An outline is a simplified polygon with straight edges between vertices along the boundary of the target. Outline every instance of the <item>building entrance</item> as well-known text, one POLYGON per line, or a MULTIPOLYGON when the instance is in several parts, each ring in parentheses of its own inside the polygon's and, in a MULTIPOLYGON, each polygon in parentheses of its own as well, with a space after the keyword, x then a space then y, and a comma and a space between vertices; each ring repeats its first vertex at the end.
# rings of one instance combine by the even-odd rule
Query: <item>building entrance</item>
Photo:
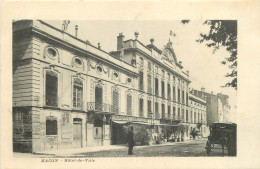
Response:
POLYGON ((82 119, 76 118, 74 118, 73 121, 73 147, 76 148, 81 148, 82 146, 82 119))

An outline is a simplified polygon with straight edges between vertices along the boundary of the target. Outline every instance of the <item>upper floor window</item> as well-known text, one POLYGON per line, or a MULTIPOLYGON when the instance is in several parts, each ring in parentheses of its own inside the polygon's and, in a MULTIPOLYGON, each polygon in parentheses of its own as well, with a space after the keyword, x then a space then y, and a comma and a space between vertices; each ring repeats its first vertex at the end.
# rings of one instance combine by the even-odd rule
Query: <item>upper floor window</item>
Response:
POLYGON ((174 75, 173 77, 173 81, 175 84, 175 80, 176 80, 174 75))
POLYGON ((147 85, 148 89, 148 93, 152 94, 150 93, 152 93, 152 89, 151 85, 152 83, 152 79, 150 78, 152 78, 150 74, 148 74, 147 80, 148 78, 147 83, 148 87, 147 85))
POLYGON ((167 91, 168 99, 171 99, 171 88, 169 82, 167 85, 167 91))
POLYGON ((148 62, 148 69, 150 72, 152 68, 151 63, 152 62, 148 62))
POLYGON ((46 71, 46 75, 45 84, 46 88, 45 89, 45 95, 46 103, 45 101, 46 106, 58 107, 58 75, 52 71, 46 71))
POLYGON ((131 94, 127 94, 127 115, 132 115, 132 95, 131 94))
POLYGON ((147 114, 148 112, 148 117, 150 117, 151 119, 152 115, 152 105, 150 100, 148 100, 147 104, 148 110, 147 114))
POLYGON ((144 111, 143 107, 144 107, 143 103, 143 99, 141 97, 139 100, 139 116, 141 116, 142 118, 144 111))
POLYGON ((162 70, 162 75, 163 79, 165 76, 165 72, 166 71, 162 70))
POLYGON ((168 105, 168 116, 169 120, 171 117, 171 107, 172 106, 168 105))
POLYGON ((158 78, 155 78, 155 95, 158 96, 159 94, 159 83, 158 78))
POLYGON ((162 94, 161 92, 163 98, 165 98, 165 92, 164 88, 165 90, 164 81, 161 81, 161 90, 162 94))
POLYGON ((158 102, 155 102, 155 118, 158 119, 160 118, 159 110, 159 106, 158 102))
POLYGON ((157 75, 158 73, 158 66, 155 66, 154 71, 157 75))
POLYGON ((166 105, 162 104, 162 118, 165 118, 165 106, 166 105))
POLYGON ((187 118, 189 117, 188 114, 188 110, 186 110, 186 121, 187 123, 189 119, 187 118))
POLYGON ((113 98, 112 97, 113 105, 113 112, 115 113, 119 113, 119 94, 118 90, 114 89, 113 92, 112 96, 113 98))
POLYGON ((144 89, 143 76, 143 71, 140 71, 139 74, 140 75, 139 78, 139 90, 143 91, 144 89))
POLYGON ((173 100, 176 101, 176 95, 175 86, 173 86, 173 100))
POLYGON ((169 81, 170 79, 170 73, 167 73, 168 77, 167 77, 169 81))
POLYGON ((141 56, 140 59, 140 65, 144 65, 144 60, 141 56))
POLYGON ((74 108, 78 108, 82 109, 83 107, 83 86, 82 81, 78 79, 74 79, 73 86, 73 106, 74 108))

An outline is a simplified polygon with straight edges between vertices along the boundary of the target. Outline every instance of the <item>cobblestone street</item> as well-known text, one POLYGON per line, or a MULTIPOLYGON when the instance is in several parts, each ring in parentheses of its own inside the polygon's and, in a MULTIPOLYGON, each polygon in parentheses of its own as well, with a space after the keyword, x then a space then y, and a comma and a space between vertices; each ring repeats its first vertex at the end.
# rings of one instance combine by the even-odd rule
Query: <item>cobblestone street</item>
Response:
MULTIPOLYGON (((98 151, 94 152, 78 153, 67 154, 66 156, 58 155, 50 155, 46 154, 40 155, 41 154, 18 153, 14 153, 14 157, 34 157, 38 158, 65 157, 78 157, 78 158, 82 157, 86 158, 87 157, 163 157, 172 156, 176 157, 203 156, 208 156, 206 153, 205 147, 207 139, 203 138, 204 139, 188 140, 184 142, 179 142, 166 145, 165 144, 152 146, 135 146, 133 150, 133 155, 129 156, 127 153, 129 148, 125 147, 121 148, 122 149, 106 150, 98 151)), ((210 156, 222 156, 222 150, 220 149, 212 149, 210 156)), ((227 150, 225 150, 225 152, 224 156, 227 156, 227 150)), ((215 144, 215 148, 220 148, 220 146, 216 145, 215 144)))
MULTIPOLYGON (((133 153, 132 157, 150 157, 171 156, 177 156, 182 157, 187 156, 207 156, 205 148, 206 142, 207 141, 204 137, 204 139, 192 140, 185 142, 178 143, 171 145, 152 146, 146 147, 134 147, 133 153)), ((130 157, 127 153, 127 148, 124 149, 116 150, 105 151, 95 152, 76 154, 77 157, 81 156, 88 157, 130 157)), ((222 156, 222 152, 221 149, 213 149, 211 154, 209 155, 212 156, 222 156)), ((227 152, 225 152, 225 156, 227 156, 227 152)))

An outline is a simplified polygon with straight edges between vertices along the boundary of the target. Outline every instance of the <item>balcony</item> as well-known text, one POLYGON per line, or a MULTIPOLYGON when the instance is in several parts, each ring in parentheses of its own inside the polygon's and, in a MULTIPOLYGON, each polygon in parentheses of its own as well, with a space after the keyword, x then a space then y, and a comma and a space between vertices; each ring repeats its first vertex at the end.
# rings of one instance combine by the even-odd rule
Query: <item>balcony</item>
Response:
POLYGON ((81 110, 82 112, 84 103, 83 101, 79 102, 77 102, 73 101, 73 110, 81 110))
POLYGON ((45 106, 49 107, 53 107, 57 108, 58 107, 58 103, 59 99, 57 96, 48 95, 44 95, 44 100, 45 98, 44 102, 45 106))
POLYGON ((87 105, 87 111, 91 111, 102 112, 108 112, 112 113, 113 112, 112 109, 111 105, 107 104, 92 102, 88 102, 87 105))

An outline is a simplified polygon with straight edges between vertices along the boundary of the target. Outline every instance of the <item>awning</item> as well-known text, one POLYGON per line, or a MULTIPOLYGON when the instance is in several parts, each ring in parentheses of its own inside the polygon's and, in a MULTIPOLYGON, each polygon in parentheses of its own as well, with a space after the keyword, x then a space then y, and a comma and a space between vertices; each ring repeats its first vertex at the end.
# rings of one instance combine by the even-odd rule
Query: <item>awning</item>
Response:
POLYGON ((117 120, 113 121, 114 123, 121 124, 126 124, 130 122, 126 121, 118 121, 117 120))
POLYGON ((132 123, 137 124, 150 125, 149 123, 138 122, 132 121, 133 122, 129 122, 132 123))

